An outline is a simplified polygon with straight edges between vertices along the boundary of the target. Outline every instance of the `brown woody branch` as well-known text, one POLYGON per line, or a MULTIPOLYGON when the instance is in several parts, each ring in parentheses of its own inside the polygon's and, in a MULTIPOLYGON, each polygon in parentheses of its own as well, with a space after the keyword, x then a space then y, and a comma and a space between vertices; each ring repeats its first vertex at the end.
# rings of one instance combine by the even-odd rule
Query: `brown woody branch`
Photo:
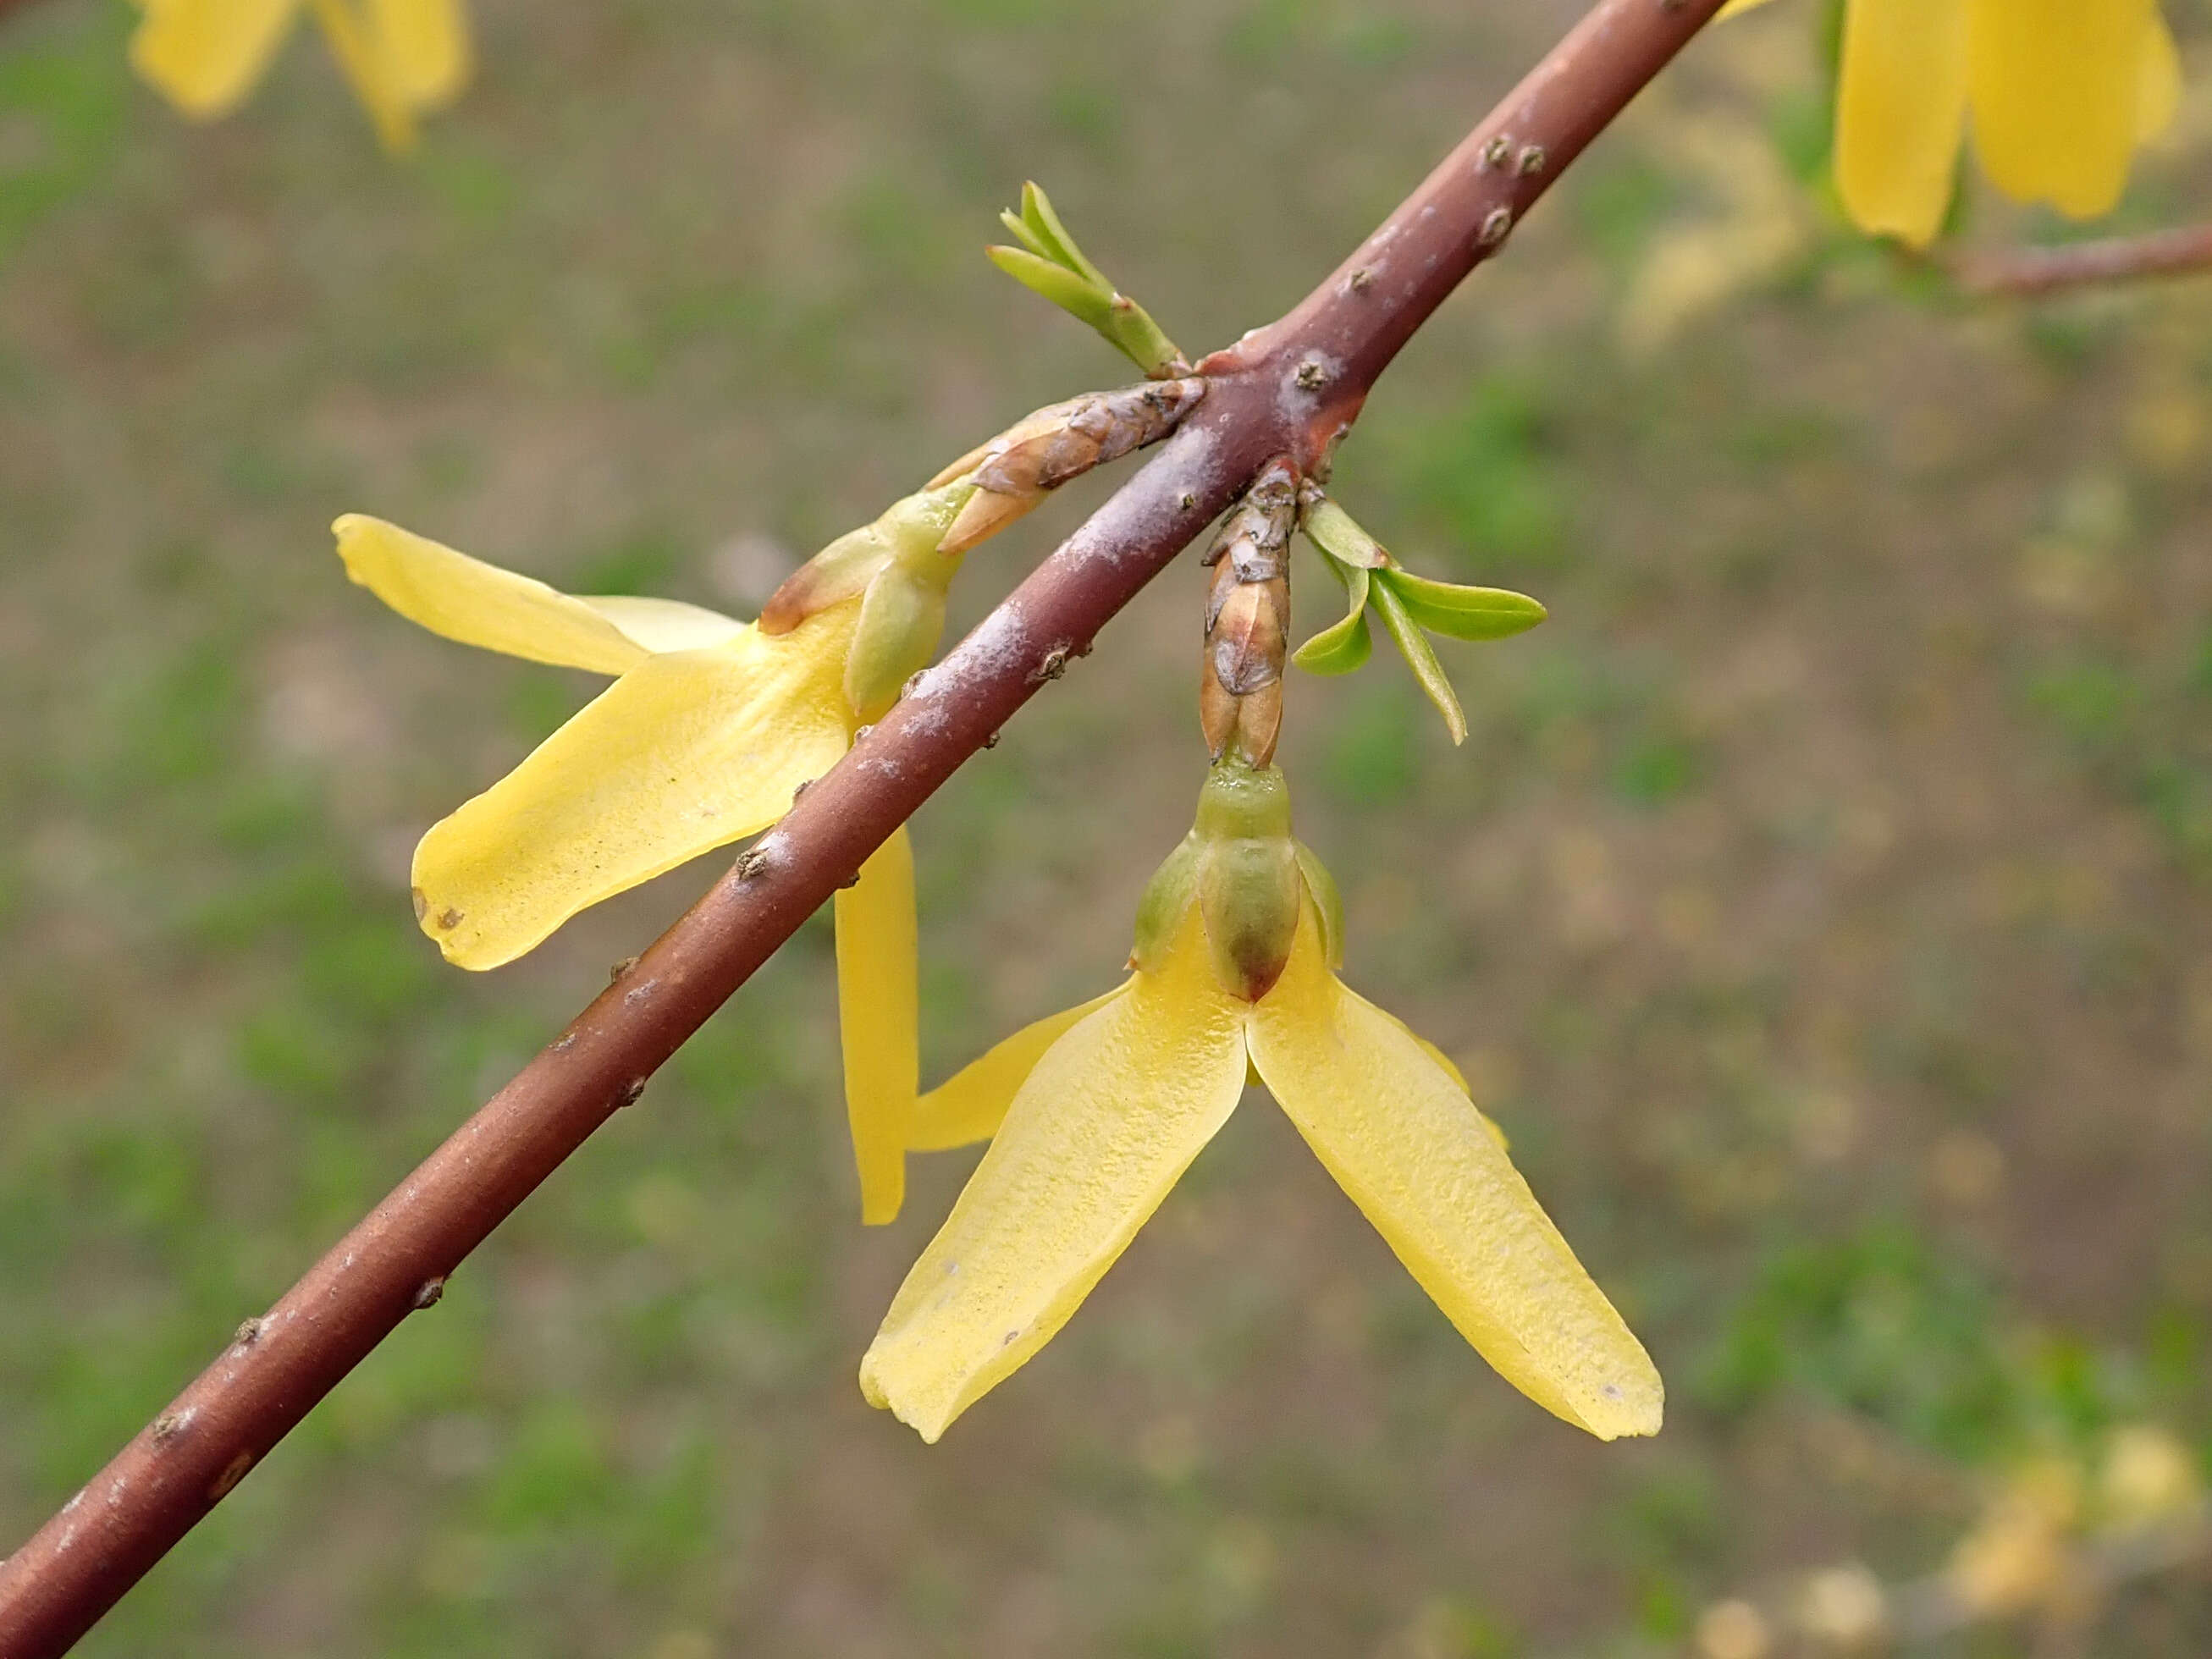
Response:
POLYGON ((2075 288, 2212 270, 2212 225, 2170 229, 2134 237, 2097 240, 2055 246, 1957 255, 1950 264, 1954 277, 1968 293, 1986 297, 2033 297, 2075 288))
POLYGON ((1209 392, 1172 439, 872 731, 613 985, 327 1254, 265 1316, 246 1322, 214 1363, 0 1569, 0 1656, 40 1659, 63 1653, 402 1320, 435 1302, 447 1274, 615 1111, 635 1101, 653 1073, 1041 685, 1086 653, 1102 626, 1279 454, 1317 474, 1386 365, 1465 276, 1502 246, 1523 212, 1713 14, 1722 0, 1602 0, 1347 261, 1291 314, 1199 365, 1209 392))

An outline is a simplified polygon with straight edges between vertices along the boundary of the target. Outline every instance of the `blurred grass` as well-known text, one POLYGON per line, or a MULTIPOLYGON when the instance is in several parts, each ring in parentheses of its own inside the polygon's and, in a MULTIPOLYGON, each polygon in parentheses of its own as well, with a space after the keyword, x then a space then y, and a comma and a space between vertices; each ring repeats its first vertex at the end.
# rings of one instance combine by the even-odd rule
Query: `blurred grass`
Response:
MULTIPOLYGON (((1531 637, 1454 655, 1474 732, 1455 752, 1398 667, 1291 694, 1302 826, 1346 885, 1354 980, 1455 1054, 1513 1135, 1516 1158, 1670 1376, 1670 1427, 1651 1445, 1600 1447, 1549 1421, 1488 1376, 1256 1096, 1061 1340, 933 1450, 858 1399, 856 1355, 969 1160, 929 1160, 898 1227, 852 1225, 824 938, 811 929, 86 1644, 90 1654, 1595 1654, 1681 1635, 1705 1601, 1754 1577, 1852 1555, 1905 1574, 1941 1556, 1979 1468, 2147 1414, 2207 1443, 2212 1068, 2212 297, 2201 284, 1968 313, 1811 217, 1796 251, 1656 346, 1622 343, 1657 242, 1726 220, 1730 182, 1676 159, 1700 131, 1814 177, 1821 118, 1808 26, 1778 13, 1701 43, 1392 371, 1339 467, 1354 510, 1415 568, 1537 592, 1554 618, 1531 637)), ((238 120, 187 129, 127 82, 122 7, 52 0, 0 29, 0 1533, 30 1528, 702 884, 706 866, 585 917, 524 964, 483 980, 446 970, 410 926, 404 873, 412 838, 577 706, 587 683, 422 638, 343 583, 325 526, 368 509, 568 585, 750 608, 790 562, 1014 413, 1118 374, 1103 352, 975 257, 1023 176, 1042 177, 1095 252, 1188 345, 1228 338, 1301 294, 1564 24, 1573 9, 1212 0, 1146 14, 1055 3, 486 5, 483 81, 409 169, 388 167, 304 40, 238 120)), ((1195 776, 1188 571, 1111 629, 1078 695, 1046 696, 919 820, 932 1068, 1111 978, 1141 878, 1185 825, 1195 776)), ((969 623, 1097 491, 1091 486, 975 558, 955 621, 969 623)), ((2200 1589, 2105 1629, 2100 1653, 2201 1651, 2212 1613, 2200 1589)), ((2179 199, 2199 153, 2153 166, 2141 200, 2179 199)))

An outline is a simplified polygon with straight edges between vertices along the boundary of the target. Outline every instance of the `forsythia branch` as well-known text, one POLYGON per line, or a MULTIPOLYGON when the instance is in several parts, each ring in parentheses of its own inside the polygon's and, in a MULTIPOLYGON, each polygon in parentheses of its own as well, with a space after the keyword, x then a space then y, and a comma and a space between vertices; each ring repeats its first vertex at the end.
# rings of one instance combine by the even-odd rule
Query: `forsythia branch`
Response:
POLYGON ((1097 632, 1278 456, 1318 477, 1382 371, 1465 276, 1503 246, 1523 212, 1717 11, 1722 0, 1601 0, 1357 251, 1291 313, 1198 364, 1206 396, 1151 460, 797 801, 790 813, 505 1088, 435 1151, 264 1315, 246 1322, 207 1370, 0 1568, 0 1653, 23 1659, 62 1654, 401 1321, 435 1303, 448 1273, 614 1112, 636 1101, 652 1074, 1039 687, 1089 651, 1097 632))

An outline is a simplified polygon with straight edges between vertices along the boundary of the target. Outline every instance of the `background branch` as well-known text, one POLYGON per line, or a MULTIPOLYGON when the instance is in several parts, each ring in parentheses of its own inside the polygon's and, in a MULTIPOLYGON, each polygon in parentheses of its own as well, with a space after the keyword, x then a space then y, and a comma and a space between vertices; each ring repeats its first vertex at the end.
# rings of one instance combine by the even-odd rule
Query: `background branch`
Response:
POLYGON ((1953 275, 1965 289, 1977 295, 2033 297, 2071 288, 2212 270, 2212 224, 2170 229, 2135 237, 2103 239, 2054 246, 1957 255, 1952 262, 1953 275))
POLYGON ((501 1091, 416 1170, 262 1317, 248 1321, 207 1370, 0 1568, 0 1654, 27 1659, 63 1653, 403 1319, 437 1301, 447 1275, 611 1115, 636 1099, 651 1074, 915 810, 1042 684, 1088 651, 1097 630, 1238 494, 1265 460, 1285 453, 1318 472, 1382 369, 1468 271, 1501 246, 1527 207, 1717 9, 1721 0, 1602 0, 1345 264, 1290 315, 1205 362, 1211 392, 1175 438, 1004 602, 714 888, 501 1091))

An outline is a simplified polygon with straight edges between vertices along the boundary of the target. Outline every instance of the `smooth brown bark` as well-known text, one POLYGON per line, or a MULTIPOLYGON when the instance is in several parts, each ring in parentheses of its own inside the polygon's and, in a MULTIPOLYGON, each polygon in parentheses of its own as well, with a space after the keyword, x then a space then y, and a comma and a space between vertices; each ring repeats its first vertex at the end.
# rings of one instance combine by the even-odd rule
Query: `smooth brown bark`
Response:
POLYGON ((1717 9, 1722 0, 1602 0, 1364 245, 1294 312, 1200 365, 1211 385, 1202 402, 1149 462, 894 708, 615 984, 380 1204, 264 1316, 246 1322, 212 1364, 0 1569, 0 1656, 40 1659, 64 1652, 404 1318, 435 1303, 446 1276, 615 1111, 637 1099, 648 1078, 906 818, 1041 687, 1088 653, 1098 629, 1241 493, 1263 464, 1280 454, 1317 473, 1387 363, 1474 266, 1498 250, 1527 208, 1717 9))

